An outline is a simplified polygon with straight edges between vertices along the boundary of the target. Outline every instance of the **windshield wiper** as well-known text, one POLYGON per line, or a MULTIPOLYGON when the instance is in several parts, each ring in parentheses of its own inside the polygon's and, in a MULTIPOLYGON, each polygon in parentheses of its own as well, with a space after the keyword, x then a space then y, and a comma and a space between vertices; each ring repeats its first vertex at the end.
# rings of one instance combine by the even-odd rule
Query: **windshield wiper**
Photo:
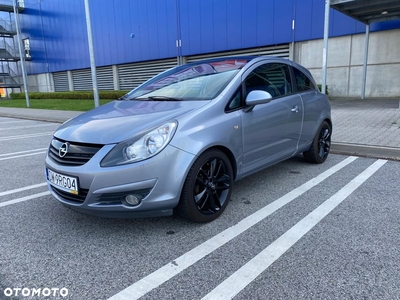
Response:
POLYGON ((163 101, 182 101, 182 98, 177 98, 165 96, 150 96, 146 99, 154 101, 160 100, 163 101))

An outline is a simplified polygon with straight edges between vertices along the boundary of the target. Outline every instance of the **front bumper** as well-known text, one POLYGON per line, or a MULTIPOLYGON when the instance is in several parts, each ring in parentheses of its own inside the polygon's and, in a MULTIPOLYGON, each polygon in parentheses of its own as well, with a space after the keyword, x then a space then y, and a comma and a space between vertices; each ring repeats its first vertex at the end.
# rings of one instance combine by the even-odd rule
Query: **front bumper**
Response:
POLYGON ((79 194, 75 195, 60 190, 48 182, 49 189, 54 197, 64 205, 79 212, 104 217, 120 217, 125 218, 134 217, 166 216, 172 214, 174 207, 178 204, 182 188, 188 172, 196 157, 191 154, 169 145, 161 152, 155 156, 144 161, 113 167, 100 168, 100 162, 113 147, 113 145, 107 145, 102 148, 85 164, 81 166, 64 166, 55 162, 47 154, 45 162, 46 168, 61 174, 78 178, 79 194), (124 199, 127 194, 138 195, 142 201, 136 206, 131 206, 124 199))

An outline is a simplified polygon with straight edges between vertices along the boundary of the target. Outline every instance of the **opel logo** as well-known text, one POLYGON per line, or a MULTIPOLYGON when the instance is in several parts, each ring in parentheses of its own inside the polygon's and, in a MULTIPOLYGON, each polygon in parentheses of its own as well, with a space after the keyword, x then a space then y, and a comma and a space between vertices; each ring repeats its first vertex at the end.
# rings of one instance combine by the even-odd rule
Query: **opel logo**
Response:
POLYGON ((62 158, 67 154, 69 147, 69 143, 64 143, 60 146, 59 151, 59 157, 62 158))

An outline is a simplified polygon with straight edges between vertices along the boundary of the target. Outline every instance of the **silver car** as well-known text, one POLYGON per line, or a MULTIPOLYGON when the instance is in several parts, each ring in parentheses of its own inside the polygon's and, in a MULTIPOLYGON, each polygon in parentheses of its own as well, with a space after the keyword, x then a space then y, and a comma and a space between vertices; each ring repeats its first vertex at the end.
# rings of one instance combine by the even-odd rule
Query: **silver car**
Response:
POLYGON ((273 57, 250 57, 246 56, 211 59, 178 66, 162 73, 133 90, 122 98, 80 115, 66 122, 56 131, 49 147, 45 163, 45 174, 51 194, 63 204, 79 212, 108 217, 134 217, 167 216, 175 212, 192 221, 199 222, 209 222, 220 216, 229 203, 233 182, 267 167, 302 153, 307 161, 314 163, 323 163, 329 154, 332 129, 330 105, 327 96, 319 92, 316 83, 307 69, 289 60, 273 57))

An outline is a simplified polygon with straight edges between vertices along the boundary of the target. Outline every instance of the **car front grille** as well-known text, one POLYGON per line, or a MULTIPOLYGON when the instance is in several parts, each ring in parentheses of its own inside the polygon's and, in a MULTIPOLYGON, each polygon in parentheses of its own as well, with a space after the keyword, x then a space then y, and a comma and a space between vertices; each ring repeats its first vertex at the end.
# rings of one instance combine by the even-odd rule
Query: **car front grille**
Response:
POLYGON ((53 138, 50 145, 49 152, 49 156, 52 160, 61 165, 72 166, 79 166, 83 165, 89 161, 102 147, 102 145, 92 144, 73 143, 53 138), (65 153, 59 151, 61 147, 66 150, 65 153), (65 155, 61 157, 60 153, 65 155))
POLYGON ((79 194, 77 195, 70 193, 64 191, 53 186, 51 186, 52 191, 56 194, 63 199, 73 202, 79 203, 83 203, 85 200, 89 190, 87 189, 81 189, 79 190, 79 194))

